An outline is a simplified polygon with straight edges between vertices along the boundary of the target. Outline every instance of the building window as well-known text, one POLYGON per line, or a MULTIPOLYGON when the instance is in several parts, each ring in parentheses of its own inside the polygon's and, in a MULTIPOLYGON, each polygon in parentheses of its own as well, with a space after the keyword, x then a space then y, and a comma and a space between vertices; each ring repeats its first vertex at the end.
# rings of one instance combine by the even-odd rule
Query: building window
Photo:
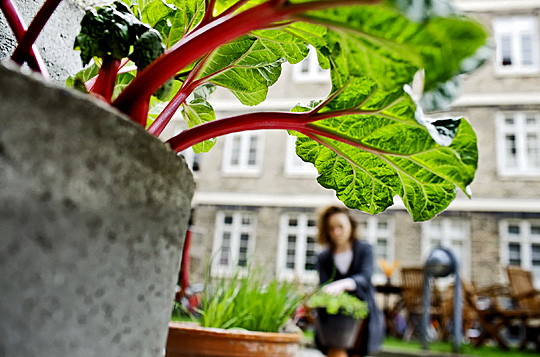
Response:
POLYGON ((461 272, 470 277, 470 224, 468 220, 456 218, 439 218, 423 223, 422 228, 422 250, 423 262, 435 247, 440 246, 451 249, 455 253, 458 258, 461 272))
POLYGON ((377 262, 380 259, 384 259, 389 262, 394 261, 394 229, 393 222, 390 217, 374 216, 363 216, 359 220, 359 234, 368 242, 372 245, 374 256, 374 274, 373 278, 374 282, 381 283, 386 282, 386 278, 383 274, 379 265, 377 262))
POLYGON ((536 221, 532 220, 505 220, 500 222, 501 246, 501 263, 503 266, 510 265, 515 265, 520 266, 524 269, 532 271, 535 281, 535 286, 540 287, 540 220, 536 221))
POLYGON ((282 278, 289 279, 299 278, 303 282, 309 282, 316 283, 318 279, 316 268, 316 255, 320 248, 316 243, 317 228, 314 216, 301 213, 289 213, 281 215, 280 226, 277 268, 279 274, 282 278))
POLYGON ((296 153, 295 148, 296 137, 291 135, 287 135, 286 155, 285 160, 285 171, 286 175, 291 176, 316 177, 317 173, 317 170, 313 164, 309 162, 305 162, 301 159, 300 159, 296 153))
POLYGON ((497 119, 497 128, 498 170, 500 175, 538 175, 540 172, 540 115, 537 113, 529 113, 515 112, 513 113, 499 113, 497 119))
POLYGON ((254 239, 256 223, 254 214, 247 212, 218 212, 216 220, 216 225, 213 254, 213 266, 219 268, 233 269, 237 267, 245 267, 250 259, 250 255, 253 251, 254 245, 254 239))
POLYGON ((514 16, 512 17, 501 17, 494 20, 493 25, 494 34, 496 45, 496 51, 495 68, 497 73, 502 74, 528 74, 538 71, 538 39, 537 18, 532 16, 514 16))
POLYGON ((293 65, 293 80, 297 82, 330 82, 330 74, 329 70, 325 70, 320 67, 319 64, 316 50, 310 45, 310 50, 308 56, 304 60, 297 64, 293 65))
POLYGON ((193 150, 189 148, 179 153, 179 155, 182 155, 186 161, 187 164, 190 169, 194 172, 198 172, 200 168, 200 156, 199 154, 195 154, 193 150))
POLYGON ((223 170, 225 173, 238 174, 257 174, 260 172, 262 163, 263 141, 263 136, 262 132, 252 131, 247 131, 228 135, 225 140, 223 163, 223 170))

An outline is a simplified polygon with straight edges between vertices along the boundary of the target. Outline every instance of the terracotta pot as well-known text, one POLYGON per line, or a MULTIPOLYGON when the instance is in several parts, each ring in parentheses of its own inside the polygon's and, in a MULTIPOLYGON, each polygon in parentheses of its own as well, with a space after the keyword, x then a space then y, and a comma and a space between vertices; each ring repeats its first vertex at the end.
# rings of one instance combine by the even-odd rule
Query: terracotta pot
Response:
POLYGON ((169 335, 167 340, 166 357, 200 357, 207 356, 218 357, 222 356, 235 357, 292 357, 296 356, 301 335, 298 333, 273 333, 204 328, 192 323, 179 323, 171 322, 169 325, 169 335))
POLYGON ((105 104, 88 96, 47 83, 34 76, 23 75, 17 68, 0 65, 0 272, 0 355, 21 357, 40 356, 162 356, 166 341, 179 265, 181 248, 185 234, 194 185, 192 175, 184 162, 163 143, 105 104))

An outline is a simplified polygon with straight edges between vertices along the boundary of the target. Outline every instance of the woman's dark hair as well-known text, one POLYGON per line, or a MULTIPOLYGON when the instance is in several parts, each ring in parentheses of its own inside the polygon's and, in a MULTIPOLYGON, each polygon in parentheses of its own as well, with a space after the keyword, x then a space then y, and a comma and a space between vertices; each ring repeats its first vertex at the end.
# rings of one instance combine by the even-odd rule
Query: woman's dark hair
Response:
POLYGON ((351 233, 350 240, 352 241, 358 239, 356 231, 357 229, 357 224, 356 220, 352 216, 350 210, 345 207, 331 205, 333 206, 326 207, 319 215, 318 224, 318 228, 317 243, 328 246, 332 249, 334 245, 330 238, 328 234, 328 222, 330 217, 335 214, 341 213, 345 214, 348 218, 350 222, 351 226, 351 233))

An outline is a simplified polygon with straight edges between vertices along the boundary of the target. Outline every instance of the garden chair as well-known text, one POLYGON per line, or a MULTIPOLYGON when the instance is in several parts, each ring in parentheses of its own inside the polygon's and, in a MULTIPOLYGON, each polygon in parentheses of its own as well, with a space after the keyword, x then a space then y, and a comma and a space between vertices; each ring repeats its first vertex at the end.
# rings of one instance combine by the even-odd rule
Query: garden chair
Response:
POLYGON ((502 307, 499 303, 500 298, 508 294, 507 288, 500 286, 495 286, 482 289, 482 291, 477 290, 472 284, 462 280, 464 296, 464 304, 466 309, 470 309, 474 314, 479 325, 480 334, 471 341, 474 347, 478 347, 482 345, 488 340, 494 340, 502 350, 509 350, 509 344, 504 335, 504 330, 509 326, 516 323, 521 323, 528 316, 527 312, 521 309, 507 309, 502 307))
MULTIPOLYGON (((402 267, 401 272, 402 296, 405 309, 407 313, 406 321, 407 325, 403 338, 409 341, 415 333, 421 335, 421 325, 423 309, 424 272, 422 267, 402 267)), ((446 330, 447 322, 447 314, 444 312, 439 291, 436 284, 432 284, 432 293, 430 313, 432 325, 437 331, 437 338, 443 339, 447 337, 446 330)))
POLYGON ((530 341, 534 343, 538 351, 540 351, 540 292, 534 288, 532 273, 517 266, 508 266, 507 271, 509 282, 510 294, 517 307, 526 311, 528 315, 524 322, 524 335, 520 345, 520 349, 524 349, 530 341))

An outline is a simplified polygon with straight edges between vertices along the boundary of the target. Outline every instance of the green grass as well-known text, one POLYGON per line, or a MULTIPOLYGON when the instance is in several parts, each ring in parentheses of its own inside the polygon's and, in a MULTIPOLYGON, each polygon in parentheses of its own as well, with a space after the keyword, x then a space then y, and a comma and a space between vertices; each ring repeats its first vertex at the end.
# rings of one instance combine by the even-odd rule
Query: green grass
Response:
MULTIPOLYGON (((483 346, 476 348, 468 344, 461 344, 461 354, 475 356, 502 357, 526 357, 539 356, 538 352, 531 348, 527 350, 521 351, 516 348, 512 348, 507 351, 502 350, 496 346, 483 346)), ((396 338, 388 337, 383 341, 383 349, 387 348, 389 350, 399 350, 405 352, 410 352, 421 351, 421 343, 418 341, 411 341, 407 342, 396 338)), ((452 352, 452 346, 451 342, 433 342, 428 344, 428 350, 433 352, 450 353, 452 352)))

